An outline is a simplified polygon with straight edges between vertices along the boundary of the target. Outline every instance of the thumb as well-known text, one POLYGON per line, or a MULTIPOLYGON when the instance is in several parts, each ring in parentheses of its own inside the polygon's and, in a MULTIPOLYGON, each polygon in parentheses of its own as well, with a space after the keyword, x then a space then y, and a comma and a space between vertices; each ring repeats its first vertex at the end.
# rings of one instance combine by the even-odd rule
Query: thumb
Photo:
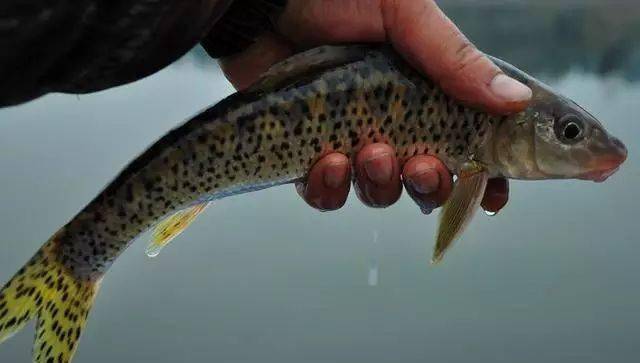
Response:
POLYGON ((404 55, 407 59, 437 82, 446 92, 464 103, 479 107, 488 111, 502 114, 520 111, 526 107, 532 96, 531 90, 525 85, 506 75, 487 57, 474 46, 432 0, 406 1, 387 0, 382 2, 381 10, 386 34, 398 51, 404 55))

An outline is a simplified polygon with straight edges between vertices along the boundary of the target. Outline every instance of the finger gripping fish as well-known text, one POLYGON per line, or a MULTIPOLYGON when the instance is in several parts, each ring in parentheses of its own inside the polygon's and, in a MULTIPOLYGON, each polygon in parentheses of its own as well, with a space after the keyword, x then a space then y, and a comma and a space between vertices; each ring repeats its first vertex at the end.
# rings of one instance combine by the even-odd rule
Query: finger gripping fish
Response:
POLYGON ((414 70, 387 46, 319 47, 295 56, 273 67, 248 91, 232 95, 166 135, 130 164, 113 182, 66 225, 60 229, 0 291, 0 341, 9 337, 33 318, 37 318, 34 362, 70 362, 101 280, 114 261, 139 234, 156 225, 148 254, 154 255, 193 220, 209 202, 224 197, 300 180, 320 157, 331 152, 339 152, 352 156, 368 143, 383 142, 394 146, 401 161, 418 154, 436 155, 458 178, 452 196, 443 209, 433 260, 438 261, 452 242, 458 237, 478 206, 489 178, 500 177, 523 179, 575 178, 601 181, 613 173, 626 157, 626 149, 619 140, 609 135, 597 120, 577 105, 534 79, 502 61, 495 60, 501 70, 533 88, 533 99, 526 111, 510 116, 492 115, 460 104, 443 93, 438 86, 414 70))

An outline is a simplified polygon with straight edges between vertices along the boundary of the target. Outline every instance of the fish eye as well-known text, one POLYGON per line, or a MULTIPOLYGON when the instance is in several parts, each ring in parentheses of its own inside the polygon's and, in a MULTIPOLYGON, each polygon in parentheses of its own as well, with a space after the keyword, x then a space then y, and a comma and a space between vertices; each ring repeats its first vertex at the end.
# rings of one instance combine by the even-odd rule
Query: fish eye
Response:
POLYGON ((583 123, 577 116, 573 115, 568 115, 559 120, 556 129, 556 133, 559 139, 567 143, 571 143, 576 142, 582 139, 584 134, 584 127, 583 123))
POLYGON ((580 127, 575 123, 573 122, 569 122, 565 127, 563 133, 564 137, 570 140, 572 140, 576 138, 580 135, 581 131, 580 127))

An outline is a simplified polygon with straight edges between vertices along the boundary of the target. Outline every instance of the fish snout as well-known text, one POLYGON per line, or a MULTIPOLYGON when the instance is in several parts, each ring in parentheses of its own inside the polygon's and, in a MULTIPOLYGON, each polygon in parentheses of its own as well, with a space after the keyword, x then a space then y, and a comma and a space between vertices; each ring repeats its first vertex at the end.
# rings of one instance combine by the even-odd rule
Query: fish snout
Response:
POLYGON ((617 166, 619 166, 626 160, 628 155, 628 151, 626 147, 622 141, 617 138, 613 137, 612 138, 612 143, 614 151, 612 153, 617 161, 617 166))
POLYGON ((611 136, 609 150, 595 160, 593 170, 581 175, 580 179, 589 180, 596 182, 602 182, 615 173, 628 157, 628 151, 624 143, 617 138, 611 136))

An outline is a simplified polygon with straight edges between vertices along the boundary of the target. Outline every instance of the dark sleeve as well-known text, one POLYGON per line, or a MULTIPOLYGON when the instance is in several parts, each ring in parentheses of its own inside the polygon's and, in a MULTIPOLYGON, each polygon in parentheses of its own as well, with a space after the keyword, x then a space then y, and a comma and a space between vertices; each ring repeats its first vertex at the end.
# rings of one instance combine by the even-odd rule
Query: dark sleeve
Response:
POLYGON ((102 90, 137 80, 153 73, 172 63, 200 42, 203 36, 229 8, 233 0, 78 0, 0 0, 0 107, 22 103, 51 92, 86 93, 102 90))
POLYGON ((210 32, 200 43, 211 57, 216 58, 232 55, 243 50, 253 43, 258 36, 266 31, 273 30, 273 24, 274 20, 282 11, 286 5, 286 0, 236 0, 229 8, 222 18, 216 22, 210 32))

